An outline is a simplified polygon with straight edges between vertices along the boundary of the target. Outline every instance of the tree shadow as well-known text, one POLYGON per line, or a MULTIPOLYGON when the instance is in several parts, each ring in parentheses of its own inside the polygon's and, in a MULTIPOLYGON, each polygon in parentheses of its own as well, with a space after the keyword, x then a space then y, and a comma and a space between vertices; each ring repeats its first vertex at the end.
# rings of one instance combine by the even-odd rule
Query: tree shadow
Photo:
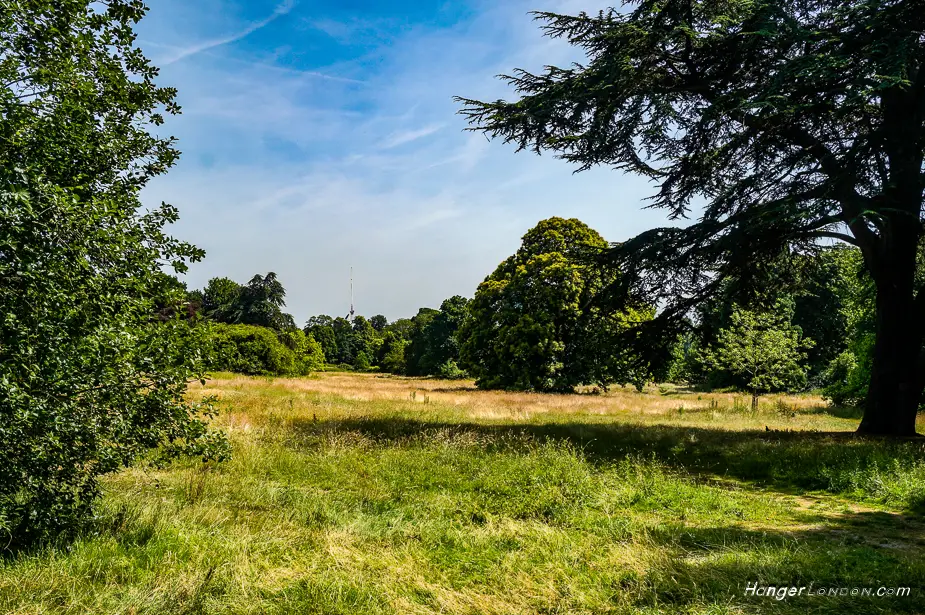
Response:
POLYGON ((377 443, 387 445, 428 438, 439 433, 441 438, 475 436, 493 447, 503 447, 519 440, 560 442, 575 446, 591 463, 608 463, 629 458, 642 458, 653 460, 702 480, 737 480, 790 495, 816 491, 849 494, 861 500, 883 501, 910 514, 925 515, 925 481, 921 480, 922 462, 925 458, 925 439, 899 440, 860 436, 852 432, 768 431, 618 423, 550 423, 504 424, 430 421, 389 416, 352 418, 316 422, 298 419, 292 423, 293 430, 311 433, 330 431, 356 432, 377 443))
POLYGON ((863 511, 830 517, 811 528, 788 531, 757 529, 738 526, 693 527, 676 524, 660 526, 649 532, 653 542, 673 555, 665 569, 656 569, 651 581, 659 602, 682 606, 696 596, 705 601, 719 601, 747 606, 749 612, 772 613, 812 612, 817 613, 921 613, 925 607, 925 571, 920 554, 925 541, 922 524, 903 515, 874 511, 863 511), (888 588, 906 587, 911 590, 908 596, 877 596, 879 587, 888 588), (806 588, 801 595, 781 597, 780 587, 789 587, 806 588), (753 553, 752 557, 711 557, 728 552, 753 553), (748 586, 775 587, 775 592, 747 592, 748 586), (784 556, 766 557, 769 552, 784 556), (863 588, 869 588, 869 595, 862 594, 863 588), (898 523, 903 529, 894 531, 898 523))

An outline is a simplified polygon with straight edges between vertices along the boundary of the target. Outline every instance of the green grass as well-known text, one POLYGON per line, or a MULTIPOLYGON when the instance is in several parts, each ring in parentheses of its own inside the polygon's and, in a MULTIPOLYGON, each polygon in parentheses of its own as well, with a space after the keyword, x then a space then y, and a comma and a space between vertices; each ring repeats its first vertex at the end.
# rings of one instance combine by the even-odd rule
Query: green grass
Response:
POLYGON ((458 383, 326 374, 300 380, 221 377, 208 384, 227 411, 221 420, 234 445, 234 460, 218 465, 185 460, 163 469, 132 469, 110 478, 96 528, 72 544, 13 556, 0 563, 0 613, 422 613, 572 614, 585 613, 925 613, 925 444, 857 439, 845 433, 857 419, 824 410, 814 399, 768 402, 757 415, 698 395, 618 392, 603 396, 535 396, 471 391, 458 383), (910 586, 913 594, 904 598, 827 597, 762 598, 744 596, 745 584, 829 587, 910 586))

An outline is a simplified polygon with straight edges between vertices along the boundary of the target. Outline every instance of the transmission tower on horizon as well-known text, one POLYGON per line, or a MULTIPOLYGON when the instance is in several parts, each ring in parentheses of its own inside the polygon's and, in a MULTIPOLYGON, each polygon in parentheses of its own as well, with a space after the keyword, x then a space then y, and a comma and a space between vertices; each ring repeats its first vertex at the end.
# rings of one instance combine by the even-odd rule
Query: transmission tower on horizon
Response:
POLYGON ((351 265, 350 270, 350 307, 349 312, 347 316, 347 320, 350 321, 354 320, 355 316, 354 303, 353 273, 353 268, 351 265))

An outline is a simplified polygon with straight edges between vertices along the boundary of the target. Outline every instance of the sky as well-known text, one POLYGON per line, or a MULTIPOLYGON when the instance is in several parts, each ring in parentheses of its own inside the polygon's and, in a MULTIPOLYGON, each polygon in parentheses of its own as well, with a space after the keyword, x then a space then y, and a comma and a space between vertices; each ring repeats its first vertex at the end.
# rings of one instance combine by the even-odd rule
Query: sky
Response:
POLYGON ((513 99, 513 91, 495 76, 519 68, 535 71, 584 59, 576 48, 544 36, 528 12, 538 9, 570 14, 607 7, 592 0, 457 0, 149 0, 150 12, 138 26, 138 45, 161 71, 158 84, 176 87, 183 112, 156 130, 159 135, 178 137, 181 159, 169 173, 154 180, 141 195, 146 206, 166 201, 179 207, 181 219, 170 232, 206 250, 207 257, 182 278, 190 288, 202 288, 211 277, 223 276, 244 283, 257 273, 276 272, 287 291, 287 309, 300 324, 314 314, 347 315, 350 301, 349 269, 353 266, 356 313, 402 319, 455 295, 472 296, 478 284, 518 247, 523 233, 549 216, 577 217, 614 242, 667 222, 663 211, 643 209, 656 188, 643 178, 604 168, 575 174, 573 166, 550 155, 539 156, 465 130, 454 95, 482 100, 513 99))

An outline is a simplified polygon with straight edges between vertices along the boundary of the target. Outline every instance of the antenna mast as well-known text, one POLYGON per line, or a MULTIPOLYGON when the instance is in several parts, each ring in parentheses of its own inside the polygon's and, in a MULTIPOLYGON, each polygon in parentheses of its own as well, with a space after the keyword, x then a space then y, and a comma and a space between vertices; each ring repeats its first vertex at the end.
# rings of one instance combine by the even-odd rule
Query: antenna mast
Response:
POLYGON ((347 319, 352 321, 355 317, 354 302, 353 276, 353 268, 351 265, 350 270, 350 309, 348 314, 347 319))

